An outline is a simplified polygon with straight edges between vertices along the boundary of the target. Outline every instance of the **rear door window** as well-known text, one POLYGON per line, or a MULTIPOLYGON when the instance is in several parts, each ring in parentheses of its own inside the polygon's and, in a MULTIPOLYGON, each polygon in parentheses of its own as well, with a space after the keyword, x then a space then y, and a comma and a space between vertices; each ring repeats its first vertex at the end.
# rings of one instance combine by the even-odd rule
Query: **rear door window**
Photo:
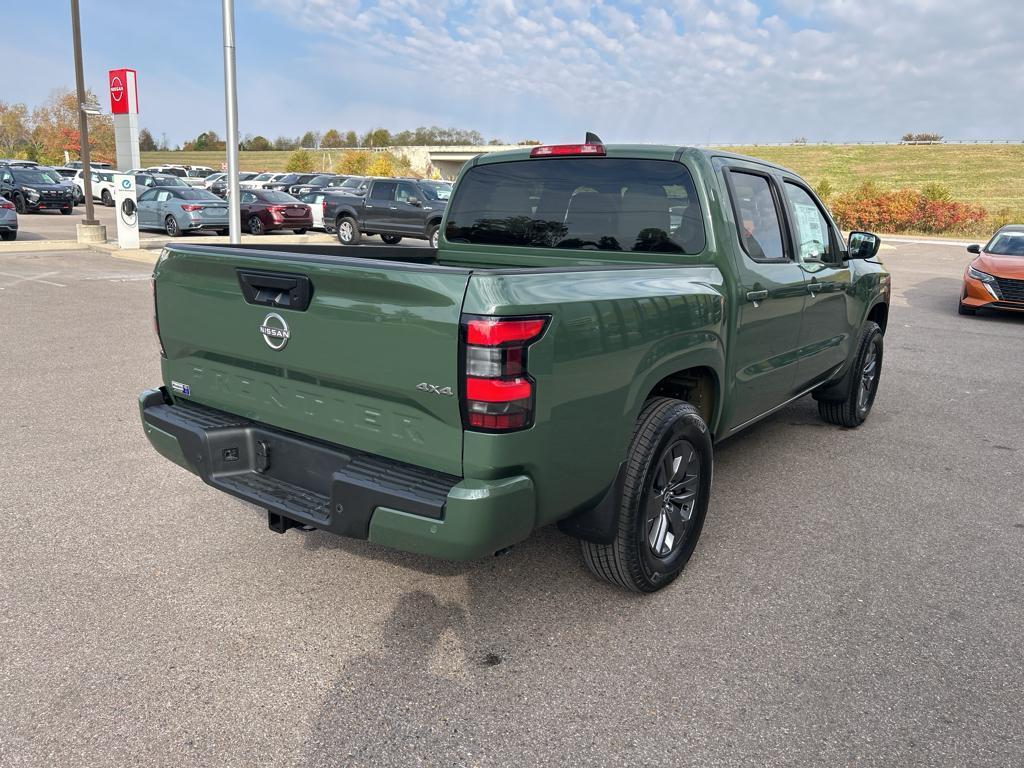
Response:
POLYGON ((778 261, 787 259, 782 234, 780 208, 768 175, 731 168, 727 175, 740 243, 749 257, 756 261, 778 261))
POLYGON ((474 167, 465 173, 449 206, 446 238, 451 242, 581 250, 696 254, 705 249, 705 234, 701 209, 690 173, 685 166, 675 161, 609 158, 553 158, 486 164, 474 167))
POLYGON ((396 182, 378 181, 373 183, 369 194, 370 199, 382 201, 389 201, 394 200, 397 186, 396 182))

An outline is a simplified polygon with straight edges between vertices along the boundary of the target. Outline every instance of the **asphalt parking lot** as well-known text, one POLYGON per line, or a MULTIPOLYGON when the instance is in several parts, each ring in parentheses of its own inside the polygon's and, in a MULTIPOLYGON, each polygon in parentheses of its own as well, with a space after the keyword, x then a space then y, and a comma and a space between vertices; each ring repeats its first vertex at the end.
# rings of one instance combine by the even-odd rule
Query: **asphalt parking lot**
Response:
POLYGON ((869 422, 853 432, 825 425, 808 397, 717 448, 714 494, 703 538, 682 579, 654 597, 630 596, 589 577, 574 541, 548 528, 502 557, 464 565, 433 561, 315 532, 269 533, 264 512, 214 491, 154 453, 139 427, 134 397, 160 381, 147 265, 87 252, 0 254, 0 477, 5 531, 0 563, 0 766, 148 766, 319 765, 1014 766, 1024 764, 1024 566, 1024 407, 1024 317, 956 315, 959 274, 968 257, 962 247, 896 242, 881 253, 895 280, 880 393, 869 422))

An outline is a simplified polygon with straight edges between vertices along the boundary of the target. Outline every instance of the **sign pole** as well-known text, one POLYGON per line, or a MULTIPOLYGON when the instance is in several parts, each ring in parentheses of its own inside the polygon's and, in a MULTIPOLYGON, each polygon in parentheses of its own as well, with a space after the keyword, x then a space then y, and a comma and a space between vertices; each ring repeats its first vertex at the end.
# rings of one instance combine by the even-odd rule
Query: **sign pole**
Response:
POLYGON ((238 163, 238 141, 235 39, 234 28, 234 0, 222 0, 222 15, 224 46, 225 99, 226 119, 227 180, 229 223, 229 243, 240 244, 241 231, 239 174, 238 163))

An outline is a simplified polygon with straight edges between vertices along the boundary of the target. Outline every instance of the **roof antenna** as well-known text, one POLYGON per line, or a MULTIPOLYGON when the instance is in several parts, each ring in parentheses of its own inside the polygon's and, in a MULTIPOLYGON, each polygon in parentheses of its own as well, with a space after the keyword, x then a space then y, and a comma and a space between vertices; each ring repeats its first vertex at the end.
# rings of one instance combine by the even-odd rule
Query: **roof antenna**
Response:
POLYGON ((585 137, 585 144, 592 144, 603 145, 603 141, 594 133, 587 131, 585 137))

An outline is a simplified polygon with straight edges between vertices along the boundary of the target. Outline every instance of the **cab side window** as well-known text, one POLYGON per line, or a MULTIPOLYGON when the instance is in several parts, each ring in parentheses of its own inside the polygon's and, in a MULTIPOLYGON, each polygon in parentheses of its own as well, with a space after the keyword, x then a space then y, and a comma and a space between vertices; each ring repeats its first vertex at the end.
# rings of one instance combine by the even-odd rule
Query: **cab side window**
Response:
POLYGON ((395 199, 396 187, 396 182, 378 181, 373 183, 369 195, 370 199, 380 201, 390 201, 395 199))
POLYGON ((787 180, 783 185, 792 213, 792 219, 797 241, 796 251, 801 261, 810 262, 831 261, 833 256, 829 225, 816 202, 804 188, 787 180))
POLYGON ((400 182, 398 185, 396 201, 407 203, 410 198, 420 198, 422 196, 412 184, 407 182, 400 182))
POLYGON ((731 168, 728 172, 729 187, 741 245, 748 256, 755 261, 781 261, 787 259, 780 220, 780 210, 768 177, 755 173, 731 168))

